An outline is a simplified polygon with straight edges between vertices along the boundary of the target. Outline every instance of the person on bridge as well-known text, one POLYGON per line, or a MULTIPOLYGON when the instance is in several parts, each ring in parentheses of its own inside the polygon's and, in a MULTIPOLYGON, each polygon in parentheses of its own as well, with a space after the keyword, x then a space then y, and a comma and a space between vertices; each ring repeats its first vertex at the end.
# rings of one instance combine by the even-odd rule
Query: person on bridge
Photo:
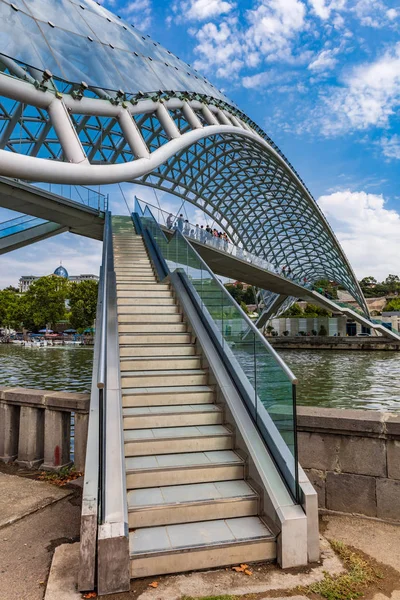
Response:
POLYGON ((178 229, 181 233, 183 232, 184 222, 183 216, 184 215, 180 214, 177 220, 177 225, 178 229))
POLYGON ((174 218, 172 214, 170 213, 167 219, 167 227, 168 229, 172 229, 173 227, 174 218))

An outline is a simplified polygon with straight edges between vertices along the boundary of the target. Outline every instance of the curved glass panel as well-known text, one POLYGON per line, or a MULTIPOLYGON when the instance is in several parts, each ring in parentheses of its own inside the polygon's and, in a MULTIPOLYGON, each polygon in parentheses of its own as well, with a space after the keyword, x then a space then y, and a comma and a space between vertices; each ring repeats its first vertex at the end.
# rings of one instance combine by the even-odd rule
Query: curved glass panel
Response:
POLYGON ((123 89, 126 93, 149 92, 160 90, 185 91, 206 94, 230 103, 228 99, 190 66, 134 27, 91 0, 86 0, 78 3, 72 0, 29 0, 13 2, 2 0, 0 4, 0 53, 39 69, 49 69, 54 75, 70 82, 79 83, 83 80, 90 86, 113 90, 123 89))

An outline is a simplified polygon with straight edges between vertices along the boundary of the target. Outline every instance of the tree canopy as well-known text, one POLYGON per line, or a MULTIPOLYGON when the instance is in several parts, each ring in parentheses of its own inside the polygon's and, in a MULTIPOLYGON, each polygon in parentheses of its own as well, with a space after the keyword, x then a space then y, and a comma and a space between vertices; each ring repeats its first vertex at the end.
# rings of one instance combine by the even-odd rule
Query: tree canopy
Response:
POLYGON ((92 327, 96 314, 98 282, 93 280, 89 280, 78 283, 70 283, 67 279, 50 275, 37 279, 31 285, 27 292, 23 294, 18 293, 12 286, 0 291, 0 325, 7 328, 18 329, 23 327, 29 330, 39 329, 48 326, 54 328, 58 322, 68 319, 72 326, 82 332, 85 328, 92 327), (68 300, 70 313, 68 312, 68 300))

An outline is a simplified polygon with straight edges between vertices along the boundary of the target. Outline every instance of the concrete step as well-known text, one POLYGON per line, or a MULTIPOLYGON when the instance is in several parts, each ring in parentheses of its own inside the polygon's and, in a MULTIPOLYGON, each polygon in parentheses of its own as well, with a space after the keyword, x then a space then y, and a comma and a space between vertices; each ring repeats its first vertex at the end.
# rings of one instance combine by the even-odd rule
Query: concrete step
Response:
POLYGON ((123 324, 144 323, 143 322, 151 324, 166 323, 172 324, 175 323, 182 323, 182 315, 179 313, 160 313, 156 311, 151 315, 148 310, 147 313, 135 314, 126 315, 128 314, 118 314, 118 323, 122 325, 123 324))
POLYGON ((196 354, 196 348, 193 344, 187 343, 189 344, 159 345, 148 345, 139 346, 141 345, 126 347, 124 346, 120 348, 120 354, 121 358, 138 357, 136 358, 157 357, 177 357, 181 358, 185 356, 190 357, 196 354))
POLYGON ((140 308, 141 310, 145 309, 149 307, 154 307, 154 311, 158 311, 158 307, 171 306, 176 306, 176 302, 172 295, 167 296, 163 297, 148 297, 150 298, 136 297, 128 298, 122 297, 120 298, 117 293, 117 304, 118 312, 123 311, 125 314, 135 312, 134 308, 140 308))
POLYGON ((207 370, 203 369, 195 369, 191 370, 174 370, 134 371, 121 373, 121 387, 124 389, 134 387, 143 387, 180 386, 203 385, 207 385, 209 375, 207 370))
POLYGON ((200 356, 193 355, 159 356, 148 356, 140 357, 121 358, 120 365, 121 372, 128 371, 137 371, 170 370, 201 369, 202 365, 202 360, 200 356))
POLYGON ((156 283, 156 278, 153 273, 149 274, 136 274, 116 272, 116 281, 119 282, 128 281, 132 283, 156 283))
POLYGON ((134 274, 144 272, 154 272, 153 265, 146 263, 140 263, 136 262, 136 257, 133 255, 129 263, 125 264, 114 265, 116 272, 121 273, 134 274))
POLYGON ((119 334, 119 345, 143 345, 148 344, 152 345, 157 344, 187 344, 192 342, 191 335, 190 333, 146 333, 134 333, 130 334, 119 334))
POLYGON ((149 272, 149 271, 153 272, 153 267, 150 262, 150 264, 144 263, 140 263, 136 262, 136 257, 129 262, 124 263, 120 264, 115 264, 115 272, 132 272, 134 273, 139 272, 149 272))
POLYGON ((259 507, 259 498, 257 494, 249 484, 243 480, 236 480, 232 481, 223 481, 157 487, 128 491, 128 518, 129 528, 150 527, 192 522, 234 518, 250 516, 257 516, 259 507))
POLYGON ((172 454, 157 454, 150 456, 134 456, 125 458, 127 490, 156 487, 220 481, 243 480, 245 472, 245 460, 232 450, 195 452, 172 454))
POLYGON ((156 428, 151 429, 129 430, 124 430, 124 440, 125 456, 145 456, 172 453, 179 453, 200 452, 220 450, 231 450, 233 446, 233 433, 224 425, 202 425, 197 426, 156 428))
POLYGON ((131 578, 145 577, 164 574, 225 566, 235 564, 272 560, 276 559, 276 539, 259 517, 251 516, 223 520, 203 521, 192 523, 167 525, 160 527, 139 528, 129 534, 131 569, 131 578))
MULTIPOLYGON (((129 310, 127 310, 122 306, 119 308, 118 313, 120 317, 131 315, 141 315, 142 317, 146 315, 149 316, 149 311, 147 302, 142 302, 129 307, 129 310)), ((172 315, 180 313, 178 305, 171 304, 169 305, 160 305, 153 311, 160 315, 172 315)))
POLYGON ((183 322, 172 323, 152 322, 143 322, 139 323, 135 323, 119 324, 118 329, 120 334, 135 333, 148 333, 150 334, 154 332, 161 333, 183 333, 187 331, 187 324, 183 322))
POLYGON ((122 403, 124 408, 131 407, 149 406, 153 407, 157 406, 207 404, 215 402, 215 392, 214 388, 208 385, 200 385, 187 387, 183 386, 167 386, 156 388, 135 388, 122 390, 122 403))
POLYGON ((130 283, 131 287, 127 289, 127 284, 119 283, 117 281, 117 286, 118 294, 119 298, 128 298, 167 297, 171 297, 172 293, 168 285, 164 284, 156 283, 130 283))
POLYGON ((152 407, 136 407, 123 409, 123 425, 125 430, 162 428, 188 426, 211 425, 223 424, 223 413, 222 408, 214 404, 205 404, 203 405, 185 405, 181 406, 177 405, 152 407))

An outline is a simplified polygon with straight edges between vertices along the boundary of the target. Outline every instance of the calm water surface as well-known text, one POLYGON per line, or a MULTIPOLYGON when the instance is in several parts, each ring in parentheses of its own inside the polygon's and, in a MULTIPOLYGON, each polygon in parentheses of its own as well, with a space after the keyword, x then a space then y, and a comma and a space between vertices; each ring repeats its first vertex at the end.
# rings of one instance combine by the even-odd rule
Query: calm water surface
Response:
POLYGON ((298 392, 298 402, 303 405, 322 406, 336 408, 349 408, 379 410, 394 412, 400 412, 400 354, 396 352, 374 351, 291 350, 280 350, 279 353, 299 379, 298 392))
MULTIPOLYGON (((317 406, 394 411, 400 412, 400 355, 395 352, 366 352, 306 350, 281 350, 280 354, 299 379, 298 394, 299 404, 317 406)), ((0 385, 64 391, 73 391, 86 392, 90 391, 92 369, 93 349, 77 347, 49 348, 25 348, 11 345, 0 345, 0 385)))
POLYGON ((62 391, 89 392, 91 384, 93 349, 81 347, 67 347, 26 348, 11 344, 0 344, 0 385, 62 391))

